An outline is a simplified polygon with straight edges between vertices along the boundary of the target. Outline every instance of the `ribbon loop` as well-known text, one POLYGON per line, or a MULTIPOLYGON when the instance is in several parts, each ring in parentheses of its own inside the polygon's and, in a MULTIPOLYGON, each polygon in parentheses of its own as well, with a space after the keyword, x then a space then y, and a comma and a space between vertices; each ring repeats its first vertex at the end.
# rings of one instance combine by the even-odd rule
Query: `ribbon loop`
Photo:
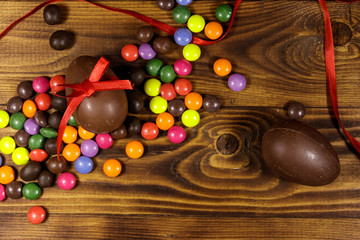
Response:
POLYGON ((83 80, 80 84, 83 92, 87 98, 91 97, 95 92, 95 89, 92 83, 92 82, 89 81, 89 79, 87 79, 83 80))

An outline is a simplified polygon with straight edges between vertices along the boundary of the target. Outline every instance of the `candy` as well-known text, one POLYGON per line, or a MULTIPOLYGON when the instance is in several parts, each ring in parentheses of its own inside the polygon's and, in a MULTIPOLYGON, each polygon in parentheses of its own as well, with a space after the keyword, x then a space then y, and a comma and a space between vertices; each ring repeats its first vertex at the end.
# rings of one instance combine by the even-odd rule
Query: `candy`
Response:
POLYGON ((174 66, 174 70, 178 75, 185 76, 190 74, 192 70, 192 66, 190 62, 184 59, 180 59, 176 61, 175 60, 174 66))
POLYGON ((34 134, 36 135, 32 135, 29 139, 29 144, 28 142, 29 147, 31 150, 36 149, 43 149, 45 144, 45 137, 40 134, 34 134))
POLYGON ((5 111, 4 110, 0 110, 0 128, 4 128, 9 124, 10 118, 9 114, 5 111))
POLYGON ((3 159, 0 155, 0 168, 3 162, 3 159))
POLYGON ((136 38, 140 41, 144 43, 145 43, 149 42, 152 38, 155 32, 155 31, 154 27, 150 26, 143 26, 139 28, 137 32, 136 38))
POLYGON ((46 213, 45 209, 39 206, 33 206, 35 207, 31 207, 28 212, 27 215, 28 220, 33 224, 38 224, 42 223, 45 219, 46 217, 46 213))
POLYGON ((168 106, 166 99, 165 99, 160 96, 156 96, 150 100, 150 105, 149 103, 150 109, 153 113, 158 114, 166 111, 167 109, 167 104, 168 106))
POLYGON ((215 13, 217 19, 222 22, 226 22, 230 20, 232 14, 232 10, 231 6, 227 5, 228 4, 225 4, 218 6, 215 13))
POLYGON ((71 126, 70 127, 69 125, 65 127, 64 133, 62 139, 63 142, 66 143, 74 143, 77 139, 77 131, 75 127, 71 126))
POLYGON ((222 35, 223 31, 222 25, 217 22, 208 22, 210 23, 206 24, 204 32, 207 37, 212 40, 216 40, 217 39, 222 35))
POLYGON ((41 77, 36 77, 33 81, 32 86, 35 92, 40 93, 44 93, 48 91, 50 87, 50 83, 48 79, 49 78, 47 78, 43 76, 39 76, 41 77))
POLYGON ((176 74, 173 67, 169 65, 165 65, 160 69, 160 73, 159 73, 161 81, 165 82, 166 83, 172 82, 176 77, 176 74))
POLYGON ((34 116, 34 119, 36 123, 37 124, 41 127, 46 127, 48 124, 49 113, 44 111, 37 111, 34 116))
POLYGON ((17 147, 12 154, 12 158, 13 162, 17 165, 24 165, 28 163, 29 159, 29 152, 26 148, 22 147, 17 147))
MULTIPOLYGON (((57 138, 50 138, 46 140, 44 148, 46 152, 49 156, 53 155, 57 153, 57 138)), ((60 146, 60 151, 61 153, 64 147, 63 141, 60 146)))
POLYGON ((177 29, 174 35, 174 39, 177 44, 181 46, 184 46, 190 43, 192 39, 192 35, 191 31, 185 28, 181 28, 177 29))
POLYGON ((175 4, 175 0, 157 0, 157 4, 160 9, 163 10, 167 11, 171 10, 174 6, 175 4))
POLYGON ((174 8, 172 16, 175 22, 183 24, 187 22, 190 17, 191 13, 189 9, 185 6, 180 5, 174 8))
POLYGON ((20 172, 20 178, 25 181, 32 181, 37 179, 42 169, 41 170, 41 166, 39 162, 31 161, 24 166, 23 167, 20 172))
POLYGON ((27 133, 24 129, 20 129, 22 130, 17 131, 14 136, 14 140, 15 140, 17 146, 20 147, 26 147, 28 146, 28 142, 31 135, 27 133))
POLYGON ((156 125, 157 125, 159 129, 163 130, 167 130, 173 126, 174 124, 174 118, 171 114, 167 112, 163 112, 158 115, 156 119, 156 125))
POLYGON ((17 93, 20 98, 24 99, 28 99, 32 97, 35 91, 34 90, 32 86, 32 82, 30 81, 24 81, 19 84, 18 83, 17 89, 17 93))
POLYGON ((224 76, 228 75, 231 71, 232 70, 232 66, 229 60, 225 59, 219 59, 214 62, 213 67, 214 72, 219 76, 224 76))
POLYGON ((51 114, 50 115, 48 118, 48 123, 49 127, 53 128, 54 129, 58 129, 62 118, 62 114, 63 115, 60 111, 56 111, 51 114))
POLYGON ((33 118, 37 110, 37 108, 35 102, 29 99, 27 100, 23 103, 22 110, 25 116, 29 118, 33 118))
POLYGON ((188 5, 192 3, 192 0, 176 0, 176 2, 180 5, 188 5))
POLYGON ((6 191, 4 186, 0 184, 0 201, 3 201, 6 197, 6 191))
POLYGON ((160 36, 156 38, 155 39, 153 42, 153 47, 155 51, 160 53, 164 54, 170 51, 171 47, 171 40, 167 37, 160 36))
POLYGON ((299 119, 303 118, 306 112, 306 110, 303 104, 302 104, 298 102, 292 101, 286 104, 287 111, 287 115, 292 119, 299 119))
POLYGON ((4 154, 12 154, 15 149, 16 145, 15 141, 12 137, 8 136, 4 136, 6 137, 2 137, 0 141, 0 151, 4 154))
POLYGON ((36 122, 34 118, 30 118, 26 120, 24 124, 24 128, 27 133, 31 135, 34 135, 39 133, 40 127, 36 122))
POLYGON ((169 101, 175 98, 176 97, 176 93, 174 87, 171 83, 164 83, 166 84, 162 84, 160 88, 160 92, 161 96, 162 97, 168 101, 169 101))
POLYGON ((186 106, 188 109, 197 110, 201 108, 203 103, 203 99, 201 95, 200 94, 195 92, 190 92, 192 93, 187 94, 184 101, 186 106))
POLYGON ((233 74, 229 77, 228 81, 228 85, 231 90, 236 91, 240 91, 244 89, 246 85, 246 80, 244 76, 240 74, 233 74))
POLYGON ((156 55, 156 53, 153 48, 152 48, 150 44, 146 43, 142 43, 144 44, 140 45, 139 50, 139 54, 142 59, 147 60, 153 59, 156 55))
POLYGON ((126 93, 128 100, 129 105, 128 106, 128 110, 131 114, 132 113, 136 114, 142 111, 144 107, 144 101, 142 97, 135 91, 126 91, 126 93))
POLYGON ((150 140, 154 139, 158 136, 159 132, 159 129, 155 123, 151 122, 148 122, 144 123, 141 130, 141 134, 144 139, 150 140))
POLYGON ((125 149, 127 156, 133 159, 135 159, 139 158, 143 155, 144 151, 144 148, 141 142, 135 140, 133 141, 132 141, 127 144, 125 149))
POLYGON ((60 7, 54 4, 49 4, 44 8, 43 15, 44 20, 47 24, 51 25, 60 24, 62 19, 62 16, 60 7))
POLYGON ((158 79, 153 78, 148 80, 147 80, 144 85, 144 89, 145 93, 149 96, 155 96, 159 95, 160 91, 161 83, 158 79))
POLYGON ((145 71, 141 68, 134 68, 130 70, 130 81, 135 85, 133 86, 138 86, 142 84, 144 80, 146 75, 145 71))
POLYGON ((93 168, 93 164, 92 160, 88 157, 84 156, 80 156, 75 162, 75 167, 76 171, 77 171, 82 174, 87 174, 91 172, 93 168))
POLYGON ((51 98, 49 94, 45 93, 39 93, 35 98, 35 102, 38 110, 44 111, 48 110, 51 106, 51 98))
POLYGON ((141 124, 140 120, 136 117, 128 117, 125 122, 125 124, 129 137, 135 135, 139 134, 141 131, 141 124))
POLYGON ((102 134, 97 134, 97 136, 95 138, 97 145, 98 143, 99 148, 103 149, 107 149, 111 147, 113 143, 113 140, 110 134, 106 133, 102 134))
POLYGON ((58 30, 51 35, 50 38, 49 43, 50 41, 50 46, 55 50, 59 50, 59 51, 67 49, 71 47, 73 43, 74 36, 73 33, 66 31, 62 30, 58 30))
POLYGON ((93 133, 84 129, 83 127, 79 126, 78 129, 78 133, 80 138, 84 140, 88 140, 93 138, 95 135, 95 133, 93 133))
POLYGON ((81 153, 80 148, 77 144, 73 143, 68 143, 64 148, 62 152, 63 157, 68 161, 74 161, 79 157, 81 153))
POLYGON ((31 151, 29 155, 30 160, 37 162, 42 162, 46 160, 48 156, 48 155, 45 150, 41 149, 35 149, 31 151))
POLYGON ((35 200, 39 198, 42 192, 40 187, 39 187, 37 183, 32 182, 24 185, 22 189, 22 195, 27 199, 31 200, 35 200))
POLYGON ((190 93, 192 89, 192 85, 190 81, 189 80, 184 78, 180 78, 175 81, 175 90, 177 94, 184 96, 190 93))
POLYGON ((47 170, 43 170, 39 175, 38 180, 38 185, 43 188, 50 187, 53 185, 54 181, 54 175, 47 170))
POLYGON ((81 148, 80 146, 81 152, 82 154, 87 157, 93 157, 97 155, 99 148, 97 144, 94 140, 86 140, 81 143, 81 148))
POLYGON ((163 62, 159 59, 154 58, 154 59, 149 60, 146 65, 146 69, 148 74, 152 76, 156 76, 159 75, 160 70, 163 65, 163 62))
MULTIPOLYGON (((51 100, 51 106, 55 109, 62 112, 66 112, 65 111, 67 107, 67 102, 66 98, 64 98, 54 95, 52 95, 51 100)), ((61 91, 57 93, 57 94, 61 96, 65 96, 65 91, 61 91)))
POLYGON ((168 131, 168 138, 171 142, 176 144, 184 141, 186 137, 186 131, 180 126, 172 126, 168 131))
POLYGON ((182 123, 187 127, 194 127, 198 124, 200 120, 200 116, 198 112, 195 110, 193 110, 189 109, 184 112, 181 117, 182 123))
POLYGON ((49 128, 41 128, 40 130, 40 134, 46 138, 53 138, 57 137, 57 131, 55 129, 49 128))
POLYGON ((200 47, 194 44, 191 43, 187 45, 183 48, 183 55, 186 60, 191 61, 196 61, 201 56, 201 52, 200 47))
POLYGON ((112 138, 116 140, 119 139, 127 138, 126 137, 128 133, 127 132, 126 126, 124 125, 123 125, 114 131, 110 133, 112 138))
POLYGON ((206 95, 203 102, 203 107, 206 111, 211 113, 215 112, 219 110, 221 106, 220 100, 215 96, 211 95, 206 95))
POLYGON ((128 44, 124 46, 121 51, 121 56, 122 54, 123 59, 129 62, 133 62, 133 61, 137 60, 137 59, 139 55, 137 46, 133 44, 128 44))
POLYGON ((75 126, 74 127, 78 126, 78 124, 76 120, 72 114, 69 119, 67 124, 71 126, 75 126))
POLYGON ((6 185, 6 189, 5 190, 6 196, 12 199, 18 199, 22 197, 22 193, 23 183, 19 181, 14 181, 6 185))
POLYGON ((66 90, 65 89, 65 86, 58 86, 61 85, 65 84, 65 80, 64 76, 60 75, 56 75, 50 79, 50 86, 51 90, 55 92, 56 93, 62 91, 66 90))
POLYGON ((106 161, 105 162, 103 166, 103 172, 104 172, 106 176, 110 177, 114 177, 118 176, 121 172, 122 168, 121 164, 118 160, 114 159, 110 159, 106 161))
POLYGON ((15 96, 8 100, 7 105, 7 111, 11 113, 13 113, 21 111, 23 103, 22 99, 18 96, 15 96))
POLYGON ((26 120, 26 118, 24 114, 19 112, 12 114, 10 118, 10 125, 13 129, 18 130, 22 129, 24 128, 24 124, 26 120))
POLYGON ((47 168, 50 172, 54 174, 58 174, 63 172, 65 171, 67 167, 67 163, 64 157, 62 156, 61 155, 59 160, 56 155, 55 157, 51 157, 46 163, 47 168))
POLYGON ((60 174, 57 180, 57 184, 61 189, 66 190, 70 190, 74 188, 76 183, 76 179, 74 175, 73 174, 68 172, 63 172, 65 173, 60 174))
POLYGON ((12 182, 15 178, 15 174, 14 169, 10 166, 4 166, 0 167, 0 184, 2 184, 6 185, 12 182))
POLYGON ((175 117, 177 117, 181 116, 186 109, 186 107, 184 101, 181 99, 174 99, 170 101, 168 105, 168 112, 175 117))
POLYGON ((195 14, 190 17, 187 22, 187 26, 191 32, 198 33, 202 31, 204 29, 205 25, 205 21, 203 17, 199 15, 195 14))

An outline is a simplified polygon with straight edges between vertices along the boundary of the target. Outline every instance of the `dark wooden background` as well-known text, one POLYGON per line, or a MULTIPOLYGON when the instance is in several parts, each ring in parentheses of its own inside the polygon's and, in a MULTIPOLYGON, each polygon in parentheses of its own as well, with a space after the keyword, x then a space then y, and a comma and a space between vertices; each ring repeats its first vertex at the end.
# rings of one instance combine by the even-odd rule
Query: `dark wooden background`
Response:
MULTIPOLYGON (((243 1, 230 34, 220 43, 202 48, 202 57, 192 65, 194 70, 190 77, 194 90, 202 94, 214 94, 220 98, 223 106, 219 112, 212 114, 201 111, 201 122, 197 127, 186 130, 188 137, 183 144, 171 145, 164 133, 154 141, 142 140, 147 150, 142 158, 133 160, 126 157, 124 149, 129 139, 118 140, 111 149, 104 151, 94 159, 98 167, 89 175, 77 175, 79 182, 75 189, 66 192, 56 186, 45 189, 40 199, 33 201, 8 199, 0 203, 0 239, 250 239, 360 239, 360 167, 359 156, 345 141, 329 109, 324 59, 324 32, 322 11, 317 1, 243 1), (315 127, 329 139, 339 155, 341 170, 340 176, 330 185, 318 187, 303 186, 280 179, 272 174, 264 164, 261 154, 261 136, 272 124, 285 117, 284 104, 293 100, 302 102, 306 107, 307 113, 303 121, 315 127), (226 84, 227 78, 215 76, 211 64, 220 57, 229 59, 233 64, 233 72, 244 74, 248 80, 247 88, 240 93, 231 91, 226 84), (222 155, 216 145, 217 138, 225 134, 231 134, 237 138, 239 145, 234 154, 222 155), (109 158, 117 158, 124 164, 124 171, 118 178, 110 179, 102 173, 102 163, 109 158), (46 208, 49 216, 43 224, 31 225, 25 216, 29 208, 38 204, 46 208)), ((16 85, 23 80, 31 80, 39 75, 50 76, 64 74, 69 63, 80 55, 107 56, 115 69, 136 66, 145 66, 146 61, 140 60, 128 64, 120 58, 121 47, 129 43, 139 44, 135 37, 137 29, 145 24, 128 16, 103 10, 82 2, 65 1, 58 4, 66 15, 62 25, 50 26, 44 23, 41 10, 15 27, 0 42, 0 108, 5 109, 7 100, 16 94, 16 85), (63 51, 51 50, 48 38, 55 30, 69 30, 75 34, 76 40, 73 48, 63 51)), ((337 81, 340 112, 344 125, 356 138, 360 132, 360 79, 360 4, 348 4, 329 1, 328 6, 334 27, 337 81)), ((178 27, 183 25, 173 23, 170 12, 159 10, 155 1, 105 1, 98 1, 107 5, 136 11, 178 27)), ((4 28, 41 2, 2 0, 0 10, 0 30, 4 28)), ((236 1, 195 0, 190 6, 191 12, 204 16, 207 21, 215 20, 215 8, 222 3, 232 3, 236 1)), ((181 49, 174 45, 171 53, 159 56, 165 63, 172 64, 181 57, 181 49)), ((145 111, 137 116, 143 120, 155 120, 156 116, 145 111)), ((0 136, 13 135, 15 130, 8 128, 0 130, 0 136)), ((6 164, 13 165, 10 156, 4 156, 6 164)), ((70 171, 76 173, 73 166, 70 171)))

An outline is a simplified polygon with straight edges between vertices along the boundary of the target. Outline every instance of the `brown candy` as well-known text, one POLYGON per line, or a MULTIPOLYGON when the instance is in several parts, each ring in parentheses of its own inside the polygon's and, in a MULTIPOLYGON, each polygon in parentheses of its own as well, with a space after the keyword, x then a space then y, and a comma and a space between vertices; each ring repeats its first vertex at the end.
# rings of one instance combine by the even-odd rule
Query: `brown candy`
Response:
MULTIPOLYGON (((45 148, 45 152, 50 156, 55 155, 57 152, 57 138, 48 138, 45 143, 44 148, 45 148)), ((61 144, 60 151, 61 153, 64 147, 63 141, 61 144)))
POLYGON ((16 97, 12 97, 7 103, 7 111, 11 113, 15 113, 21 111, 23 102, 21 98, 18 96, 14 96, 16 97))
MULTIPOLYGON (((96 92, 90 97, 83 100, 73 113, 73 115, 79 125, 90 132, 97 133, 107 133, 113 131, 122 125, 128 113, 128 101, 124 90, 114 90, 110 91, 100 91, 96 92)), ((66 75, 66 83, 70 84, 79 83, 84 80, 88 79, 94 67, 98 61, 98 58, 86 56, 82 56, 73 61, 68 68, 66 75)), ((115 76, 112 70, 108 69, 105 74, 115 76)), ((67 89, 67 95, 72 91, 67 89)))
POLYGON ((43 170, 40 174, 38 178, 38 185, 43 188, 50 187, 53 185, 54 181, 54 175, 47 170, 43 170))
POLYGON ((41 166, 39 162, 30 161, 21 169, 20 174, 20 178, 25 181, 32 181, 36 179, 39 175, 41 171, 41 166))
POLYGON ((175 4, 175 0, 157 0, 157 4, 160 9, 163 10, 167 11, 171 10, 174 6, 175 4))
POLYGON ((116 131, 111 132, 111 137, 116 140, 117 139, 122 139, 127 137, 127 130, 125 125, 122 125, 122 126, 115 130, 116 131))
POLYGON ((287 115, 292 119, 300 119, 304 117, 306 112, 304 105, 300 103, 295 101, 292 101, 286 104, 287 111, 287 115))
POLYGON ((221 106, 220 100, 215 96, 211 95, 206 95, 203 102, 203 107, 206 111, 211 113, 215 112, 219 110, 221 106))
MULTIPOLYGON (((51 106, 55 109, 62 112, 66 112, 65 111, 67 107, 67 102, 66 98, 64 98, 54 95, 52 95, 51 100, 51 106)), ((60 91, 56 93, 59 95, 64 96, 65 96, 65 91, 60 91)))
POLYGON ((181 116, 184 111, 186 110, 186 106, 183 100, 175 98, 176 99, 171 100, 168 105, 168 112, 175 117, 177 117, 181 116))
POLYGON ((128 111, 131 113, 136 114, 142 111, 144 107, 144 101, 142 97, 135 91, 126 91, 126 93, 128 100, 128 111))
POLYGON ((324 185, 329 183, 336 179, 340 172, 340 167, 338 157, 334 149, 330 143, 322 134, 312 127, 297 120, 290 119, 278 123, 271 127, 264 135, 262 141, 262 152, 265 162, 275 173, 284 178, 300 184, 315 186, 324 185))
POLYGON ((51 35, 50 40, 50 45, 53 49, 61 51, 69 48, 72 46, 73 42, 74 35, 70 32, 62 30, 58 30, 51 35))
POLYGON ((145 71, 141 68, 133 68, 132 70, 131 68, 130 74, 130 78, 131 82, 135 85, 133 86, 138 86, 142 84, 144 80, 146 75, 145 71))
POLYGON ((150 26, 143 26, 138 29, 137 36, 136 36, 138 40, 144 43, 145 43, 149 42, 152 38, 155 32, 155 31, 154 27, 150 26))
POLYGON ((19 97, 23 99, 28 99, 32 97, 34 95, 35 91, 33 90, 32 83, 31 81, 22 81, 17 87, 17 92, 19 97))
POLYGON ((37 124, 41 127, 47 127, 48 123, 49 113, 45 111, 37 111, 34 116, 34 119, 37 124))
POLYGON ((65 171, 67 167, 67 162, 64 157, 60 156, 60 159, 57 158, 57 156, 52 156, 46 163, 46 165, 49 171, 54 174, 59 174, 65 171))
POLYGON ((14 138, 15 142, 18 147, 27 147, 28 145, 29 140, 31 136, 31 135, 27 133, 24 129, 21 129, 19 130, 15 133, 14 138))
POLYGON ((153 47, 155 51, 160 53, 164 54, 170 51, 171 47, 171 41, 168 37, 164 37, 160 36, 156 38, 153 43, 153 47))
POLYGON ((63 115, 61 112, 57 111, 56 111, 51 114, 50 115, 48 119, 48 123, 51 128, 58 129, 63 115))
POLYGON ((19 181, 14 181, 6 185, 6 191, 5 189, 6 195, 6 196, 12 199, 18 199, 22 197, 22 191, 23 183, 19 181))
POLYGON ((141 122, 139 118, 135 117, 127 117, 125 123, 123 124, 125 124, 128 134, 128 136, 131 136, 139 134, 141 130, 141 122))
POLYGON ((60 24, 61 22, 61 12, 60 7, 54 4, 49 4, 44 8, 43 15, 44 20, 47 24, 51 25, 60 24))

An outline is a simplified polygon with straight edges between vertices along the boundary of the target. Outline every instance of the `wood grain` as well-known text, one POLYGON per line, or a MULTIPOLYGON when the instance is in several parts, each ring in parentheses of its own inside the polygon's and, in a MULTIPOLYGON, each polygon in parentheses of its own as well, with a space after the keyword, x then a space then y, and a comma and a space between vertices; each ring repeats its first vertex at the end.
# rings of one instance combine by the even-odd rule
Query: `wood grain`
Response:
MULTIPOLYGON (((236 239, 360 239, 358 232, 360 211, 359 159, 353 148, 348 145, 334 120, 327 95, 324 57, 323 20, 321 9, 316 1, 267 1, 244 1, 237 14, 236 21, 228 37, 219 43, 202 48, 202 57, 193 64, 193 72, 190 77, 194 90, 202 94, 214 94, 220 98, 223 107, 219 112, 211 114, 201 110, 201 121, 197 127, 186 129, 187 137, 184 143, 175 145, 168 142, 165 131, 154 141, 143 141, 138 135, 130 139, 139 139, 145 144, 145 155, 139 159, 128 159, 124 150, 129 139, 118 140, 110 150, 102 151, 94 160, 97 168, 89 175, 77 174, 78 184, 74 190, 64 191, 55 186, 45 189, 41 198, 35 201, 7 199, 0 203, 0 239, 236 239), (307 112, 303 121, 316 128, 329 139, 339 156, 342 174, 334 182, 326 186, 316 187, 303 186, 283 180, 271 173, 264 163, 261 154, 261 138, 265 131, 274 123, 285 117, 284 105, 291 100, 301 101, 306 107, 307 112), (244 74, 248 81, 246 89, 239 93, 233 92, 226 86, 226 77, 216 77, 212 70, 212 63, 219 57, 228 58, 233 64, 233 71, 244 74), (27 222, 26 212, 33 205, 43 205, 49 214, 45 223, 35 226, 27 222), (101 165, 109 158, 117 158, 123 163, 124 170, 119 177, 112 179, 104 176, 101 165)), ((51 76, 65 73, 67 66, 76 56, 87 55, 106 56, 117 73, 126 77, 129 67, 146 65, 142 59, 130 64, 122 60, 120 54, 122 46, 128 43, 140 44, 135 37, 137 28, 146 24, 127 16, 102 10, 82 2, 65 1, 58 4, 66 14, 62 25, 48 26, 43 21, 41 11, 16 26, 0 41, 0 105, 4 110, 7 100, 16 94, 16 85, 23 80, 30 80, 40 75, 51 76), (72 49, 59 52, 52 50, 48 42, 50 34, 59 29, 72 31, 77 38, 72 49)), ((356 138, 360 132, 359 84, 360 42, 359 28, 360 5, 327 2, 334 28, 339 106, 344 125, 356 138)), ((98 3, 136 11, 178 27, 171 18, 171 12, 159 11, 155 1, 115 1, 105 0, 98 3)), ((0 15, 0 29, 2 29, 34 7, 39 1, 9 1, 1 2, 0 15)), ((193 1, 190 7, 192 13, 203 15, 207 21, 215 20, 214 12, 220 1, 193 1)), ((170 65, 181 56, 181 49, 174 46, 169 54, 158 57, 170 65)), ((154 121, 156 116, 145 110, 137 116, 143 121, 154 121)), ((14 135, 14 130, 7 128, 0 130, 0 136, 14 135)), ((10 156, 4 156, 6 164, 13 165, 10 156)), ((76 173, 72 165, 68 171, 76 173)))

